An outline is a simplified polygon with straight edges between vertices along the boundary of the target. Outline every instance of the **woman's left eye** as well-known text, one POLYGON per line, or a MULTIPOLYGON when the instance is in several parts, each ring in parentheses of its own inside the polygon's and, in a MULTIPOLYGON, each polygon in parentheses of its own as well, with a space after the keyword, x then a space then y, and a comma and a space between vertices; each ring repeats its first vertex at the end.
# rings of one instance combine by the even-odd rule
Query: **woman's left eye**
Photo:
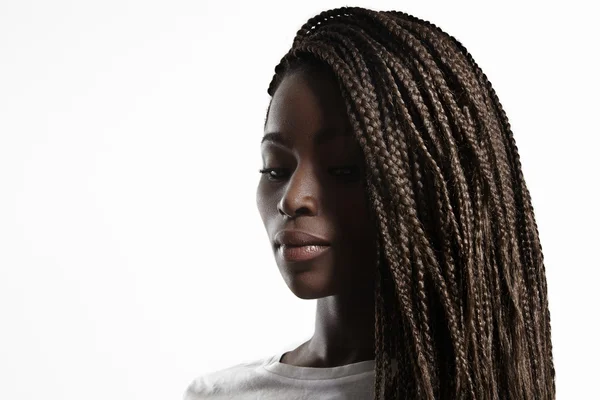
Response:
POLYGON ((329 168, 329 171, 339 176, 344 177, 351 177, 358 172, 358 166, 342 166, 340 167, 335 167, 329 168))

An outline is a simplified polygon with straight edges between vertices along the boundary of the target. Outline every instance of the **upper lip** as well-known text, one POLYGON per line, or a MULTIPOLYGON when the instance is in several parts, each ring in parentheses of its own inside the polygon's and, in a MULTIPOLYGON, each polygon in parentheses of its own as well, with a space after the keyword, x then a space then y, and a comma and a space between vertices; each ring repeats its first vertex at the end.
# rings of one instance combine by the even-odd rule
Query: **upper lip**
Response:
POLYGON ((275 236, 275 244, 278 246, 284 245, 289 246, 297 246, 320 245, 330 245, 330 243, 325 239, 313 235, 306 232, 294 230, 283 230, 278 232, 275 236))

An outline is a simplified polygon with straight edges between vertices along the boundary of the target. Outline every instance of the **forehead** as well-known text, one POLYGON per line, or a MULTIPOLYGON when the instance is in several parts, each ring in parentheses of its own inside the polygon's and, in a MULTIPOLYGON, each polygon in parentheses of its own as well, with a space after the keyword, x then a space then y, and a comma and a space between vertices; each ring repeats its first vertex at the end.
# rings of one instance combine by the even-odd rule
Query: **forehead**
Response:
MULTIPOLYGON (((342 130, 334 129, 327 127, 325 127, 312 134, 309 133, 303 134, 306 138, 312 138, 312 140, 316 146, 324 144, 332 141, 335 139, 346 139, 345 142, 354 139, 351 132, 342 130)), ((261 143, 270 143, 285 147, 291 148, 294 147, 294 138, 289 137, 294 135, 283 132, 275 131, 273 132, 266 132, 262 138, 261 143)))
POLYGON ((301 71, 287 75, 282 81, 272 98, 265 126, 265 135, 260 143, 269 142, 276 143, 289 147, 300 136, 312 139, 315 144, 322 144, 337 138, 353 138, 352 131, 349 123, 345 104, 333 76, 323 72, 311 72, 301 71))

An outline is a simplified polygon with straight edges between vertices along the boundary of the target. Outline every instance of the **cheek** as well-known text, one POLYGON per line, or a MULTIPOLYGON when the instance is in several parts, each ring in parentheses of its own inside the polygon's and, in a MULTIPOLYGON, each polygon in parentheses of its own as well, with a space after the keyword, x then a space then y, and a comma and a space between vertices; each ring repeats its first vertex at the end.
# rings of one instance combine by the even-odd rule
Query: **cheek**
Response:
POLYGON ((376 250, 372 226, 367 211, 367 203, 361 199, 354 199, 356 200, 346 202, 340 210, 344 214, 339 221, 339 225, 340 232, 343 232, 342 245, 340 249, 339 258, 340 264, 343 268, 353 280, 369 280, 372 275, 376 257, 376 250))
POLYGON ((362 192, 352 195, 340 200, 336 212, 340 226, 341 232, 345 232, 348 240, 354 243, 361 243, 369 237, 369 225, 368 212, 366 200, 362 192))
POLYGON ((267 224, 266 223, 267 215, 268 204, 267 206, 268 199, 263 189, 259 183, 256 193, 256 205, 263 223, 267 224))
POLYGON ((267 226, 268 221, 272 219, 278 215, 277 208, 278 197, 276 192, 267 188, 263 184, 259 184, 257 188, 256 195, 256 205, 259 212, 261 218, 265 226, 267 226))

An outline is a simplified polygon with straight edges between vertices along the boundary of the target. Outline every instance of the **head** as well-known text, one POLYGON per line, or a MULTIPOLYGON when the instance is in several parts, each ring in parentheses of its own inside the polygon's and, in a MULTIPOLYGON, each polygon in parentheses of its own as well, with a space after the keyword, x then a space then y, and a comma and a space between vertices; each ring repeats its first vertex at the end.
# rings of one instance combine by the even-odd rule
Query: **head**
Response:
POLYGON ((344 293, 373 293, 375 265, 375 229, 369 213, 366 193, 364 157, 348 120, 345 104, 334 75, 325 64, 305 63, 287 70, 273 95, 267 114, 261 148, 263 163, 262 175, 257 188, 257 205, 272 245, 278 267, 287 285, 296 296, 305 299, 312 299, 344 293), (326 242, 320 254, 309 259, 291 259, 287 254, 299 250, 294 243, 280 243, 282 231, 308 233, 326 242))
POLYGON ((267 93, 272 96, 265 124, 265 140, 261 145, 265 169, 257 188, 257 204, 270 239, 276 241, 279 230, 301 230, 321 237, 329 246, 311 248, 320 253, 309 260, 295 261, 274 242, 273 248, 279 269, 291 290, 300 298, 315 298, 372 288, 376 299, 376 398, 471 399, 495 398, 554 399, 555 393, 548 301, 542 251, 530 197, 522 173, 516 144, 506 115, 489 81, 460 41, 428 22, 397 11, 379 12, 357 7, 345 7, 323 12, 302 25, 291 48, 277 66, 267 93), (390 359, 397 359, 400 367, 392 374, 390 359))

